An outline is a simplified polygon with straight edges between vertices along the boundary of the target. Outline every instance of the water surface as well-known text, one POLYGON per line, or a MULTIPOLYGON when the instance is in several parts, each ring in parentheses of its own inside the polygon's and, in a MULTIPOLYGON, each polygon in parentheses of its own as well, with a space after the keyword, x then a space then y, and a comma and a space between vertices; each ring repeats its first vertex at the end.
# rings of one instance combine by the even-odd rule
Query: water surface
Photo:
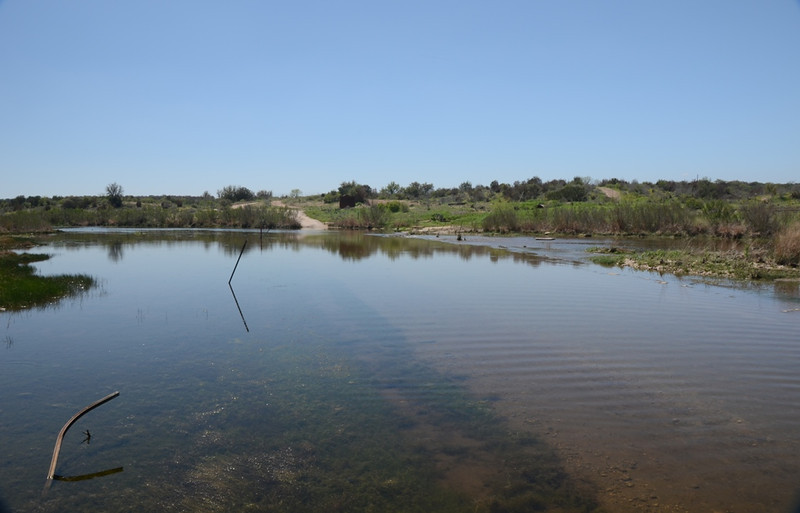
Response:
MULTIPOLYGON (((800 486, 795 479, 800 469, 800 376, 800 301, 793 287, 739 287, 602 267, 587 263, 585 248, 611 241, 573 240, 413 238, 339 234, 119 230, 111 233, 88 230, 59 235, 44 250, 54 257, 37 265, 42 273, 87 273, 101 281, 98 289, 44 309, 1 314, 4 346, 0 348, 0 497, 9 511, 110 510, 131 502, 173 511, 269 510, 284 501, 284 510, 366 511, 376 507, 398 511, 444 511, 473 502, 488 508, 501 474, 509 472, 497 456, 516 443, 552 463, 554 471, 613 511, 788 511, 800 486), (43 498, 41 492, 57 431, 76 410, 117 389, 121 396, 81 419, 69 433, 57 468, 60 475, 77 476, 123 467, 124 471, 79 482, 56 482, 43 498), (229 286, 227 282, 245 240, 249 242, 229 286), (93 435, 89 444, 81 443, 87 428, 93 435), (499 429, 508 439, 493 438, 499 429)), ((536 500, 556 500, 537 488, 536 500)))

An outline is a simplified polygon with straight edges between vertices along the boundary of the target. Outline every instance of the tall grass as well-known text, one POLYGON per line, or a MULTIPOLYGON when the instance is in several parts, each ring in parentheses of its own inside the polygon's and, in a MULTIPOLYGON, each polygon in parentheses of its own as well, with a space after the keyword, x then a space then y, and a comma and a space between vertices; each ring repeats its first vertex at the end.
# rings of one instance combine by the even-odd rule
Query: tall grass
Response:
POLYGON ((178 207, 168 203, 163 204, 149 204, 139 207, 130 206, 116 209, 106 208, 88 209, 70 208, 34 209, 8 213, 0 215, 0 230, 12 232, 43 231, 52 227, 101 226, 140 227, 146 228, 213 227, 284 229, 299 229, 300 225, 295 210, 283 207, 275 207, 262 205, 239 208, 224 206, 219 208, 207 207, 199 208, 195 206, 178 207))
POLYGON ((776 237, 773 251, 775 259, 779 264, 796 266, 800 265, 800 221, 796 221, 781 230, 776 237))
POLYGON ((506 203, 497 205, 484 219, 482 223, 484 230, 503 233, 520 231, 527 232, 554 232, 572 234, 589 233, 612 234, 639 234, 644 233, 675 234, 689 234, 698 232, 698 226, 691 211, 679 203, 649 203, 621 202, 612 205, 583 203, 561 204, 545 208, 521 208, 520 206, 506 203))
POLYGON ((29 232, 38 232, 47 231, 52 228, 47 219, 35 211, 29 210, 24 210, 8 213, 0 216, 0 231, 16 233, 29 232))
POLYGON ((330 222, 331 226, 342 229, 359 230, 365 230, 382 229, 389 225, 392 210, 385 204, 374 204, 367 206, 360 206, 339 211, 334 213, 330 222))

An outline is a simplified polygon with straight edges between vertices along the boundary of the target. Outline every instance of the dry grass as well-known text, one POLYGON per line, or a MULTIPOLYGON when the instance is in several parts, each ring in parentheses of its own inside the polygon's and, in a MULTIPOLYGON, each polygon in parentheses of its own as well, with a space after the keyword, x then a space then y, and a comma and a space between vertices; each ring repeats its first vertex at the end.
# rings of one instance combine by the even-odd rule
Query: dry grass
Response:
POLYGON ((800 222, 796 222, 780 230, 775 240, 774 256, 778 264, 795 266, 800 265, 800 222))

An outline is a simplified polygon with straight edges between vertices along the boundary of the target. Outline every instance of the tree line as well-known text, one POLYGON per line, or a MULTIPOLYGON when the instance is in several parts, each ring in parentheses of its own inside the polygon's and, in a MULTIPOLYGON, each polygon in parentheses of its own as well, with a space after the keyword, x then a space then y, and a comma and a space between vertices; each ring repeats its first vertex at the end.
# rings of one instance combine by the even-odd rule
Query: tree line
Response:
MULTIPOLYGON (((526 180, 503 183, 494 180, 488 185, 474 185, 466 180, 456 187, 436 187, 431 183, 414 181, 404 187, 393 181, 380 189, 353 181, 343 181, 338 188, 319 196, 326 203, 336 203, 345 195, 354 198, 357 203, 365 203, 372 199, 420 200, 445 198, 454 201, 488 201, 499 199, 515 202, 531 201, 536 199, 573 202, 585 202, 597 196, 599 187, 609 188, 625 193, 666 198, 675 197, 691 197, 703 200, 741 200, 764 196, 800 200, 800 184, 792 183, 777 184, 773 183, 712 180, 706 178, 687 181, 659 180, 655 182, 628 181, 616 178, 595 180, 585 177, 576 177, 569 181, 558 179, 545 181, 535 176, 526 180)), ((20 195, 14 198, 0 199, 0 213, 33 208, 58 206, 70 209, 102 208, 104 199, 110 208, 121 208, 126 198, 122 186, 114 183, 107 185, 105 196, 57 196, 49 197, 20 195)), ((243 186, 229 185, 217 190, 216 198, 207 192, 200 196, 150 196, 137 198, 139 203, 145 199, 161 198, 163 203, 178 205, 218 201, 234 203, 243 201, 270 200, 273 196, 272 190, 255 191, 243 186)), ((294 188, 290 197, 299 197, 301 192, 294 188)))
POLYGON ((457 187, 446 187, 436 188, 432 183, 415 181, 404 187, 393 181, 379 189, 355 181, 343 182, 339 188, 321 196, 326 203, 336 203, 344 194, 356 198, 357 202, 365 203, 371 199, 388 199, 411 200, 450 198, 456 201, 487 201, 499 199, 515 202, 529 201, 539 199, 572 202, 584 202, 593 198, 601 187, 639 195, 658 195, 664 197, 692 197, 705 200, 743 200, 765 195, 800 200, 800 184, 790 183, 782 184, 701 179, 686 181, 660 180, 655 182, 628 181, 614 178, 594 181, 589 178, 576 177, 569 181, 558 179, 544 181, 537 176, 527 180, 510 183, 501 183, 495 180, 488 185, 474 185, 468 181, 463 182, 457 187))

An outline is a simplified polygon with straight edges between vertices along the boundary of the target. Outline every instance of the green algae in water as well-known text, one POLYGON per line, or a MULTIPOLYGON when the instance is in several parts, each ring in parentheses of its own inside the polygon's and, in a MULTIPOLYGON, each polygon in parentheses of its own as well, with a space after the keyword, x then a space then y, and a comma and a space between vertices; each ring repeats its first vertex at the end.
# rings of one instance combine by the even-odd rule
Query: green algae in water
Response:
POLYGON ((94 279, 85 275, 38 276, 29 264, 49 259, 48 255, 32 254, 0 253, 0 308, 14 310, 18 310, 35 306, 41 306, 67 296, 79 294, 94 286, 94 279))

